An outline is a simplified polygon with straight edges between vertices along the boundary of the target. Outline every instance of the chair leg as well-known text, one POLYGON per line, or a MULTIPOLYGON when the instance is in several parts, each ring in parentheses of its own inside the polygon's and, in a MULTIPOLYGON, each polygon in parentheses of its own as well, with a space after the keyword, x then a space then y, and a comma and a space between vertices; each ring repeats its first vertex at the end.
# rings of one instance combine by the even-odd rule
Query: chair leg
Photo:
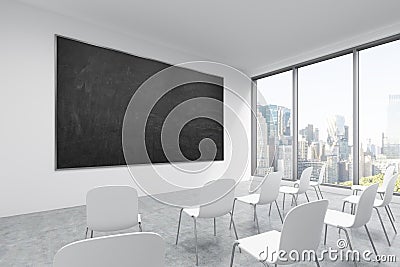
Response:
POLYGON ((366 231, 372 246, 376 256, 378 256, 378 254, 372 239, 370 235, 369 231, 366 225, 364 225, 366 231))
POLYGON ((94 232, 92 229, 91 232, 90 238, 93 238, 93 234, 94 232))
POLYGON ((309 201, 310 203, 309 198, 306 192, 304 192, 308 203, 309 201))
POLYGON ((295 203, 295 206, 299 205, 297 204, 297 200, 298 194, 295 196, 296 195, 292 195, 295 203))
POLYGON ((270 203, 269 212, 269 218, 271 214, 272 202, 270 203))
POLYGON ((256 205, 254 205, 254 214, 257 228, 258 234, 260 234, 259 223, 256 210, 256 205))
POLYGON ((283 206, 282 209, 284 213, 285 201, 285 195, 286 195, 284 192, 283 197, 283 206))
POLYGON ((349 235, 346 229, 344 228, 340 228, 342 227, 338 228, 342 230, 345 232, 346 237, 350 250, 353 250, 349 235))
POLYGON ((180 229, 181 220, 183 209, 183 207, 180 211, 179 219, 178 224, 177 234, 176 239, 176 245, 178 244, 178 240, 180 229))
POLYGON ((385 209, 388 215, 389 219, 396 234, 397 234, 397 231, 393 221, 390 215, 390 213, 387 208, 387 206, 385 206, 385 209))
POLYGON ((390 213, 392 217, 393 221, 395 221, 395 218, 393 214, 389 204, 387 206, 390 213))
POLYGON ((318 186, 317 186, 321 196, 321 199, 325 199, 324 198, 321 191, 319 184, 318 186))
POLYGON ((196 266, 198 266, 198 246, 197 235, 197 231, 196 218, 194 217, 192 217, 194 221, 194 229, 195 245, 196 261, 196 266))
POLYGON ((325 228, 324 239, 324 245, 326 245, 327 235, 327 226, 329 225, 325 224, 325 228))
POLYGON ((315 262, 317 266, 318 267, 320 267, 319 260, 318 262, 318 257, 319 256, 315 255, 315 262))
POLYGON ((318 192, 316 186, 312 187, 314 188, 318 201, 320 198, 319 193, 318 192))
POLYGON ((347 201, 344 201, 343 204, 342 208, 342 212, 344 212, 345 208, 345 206, 347 203, 347 201))
POLYGON ((236 239, 237 240, 238 240, 238 236, 235 224, 233 218, 233 214, 232 213, 228 213, 230 214, 233 227, 236 239))
POLYGON ((234 210, 236 202, 237 199, 235 198, 233 202, 232 211, 232 215, 229 227, 230 230, 232 225, 232 220, 234 212, 234 210))
MULTIPOLYGON (((256 209, 254 205, 253 209, 253 222, 257 221, 256 220, 256 209)), ((252 204, 249 205, 253 206, 252 204)))
POLYGON ((214 236, 216 236, 216 218, 213 218, 214 224, 214 236))
POLYGON ((280 218, 282 223, 283 223, 283 218, 280 211, 277 201, 275 199, 274 203, 275 202, 278 212, 280 218))
POLYGON ((234 266, 233 265, 235 252, 236 247, 240 244, 237 242, 236 241, 233 245, 231 257, 230 267, 234 266))
POLYGON ((378 215, 378 217, 380 221, 382 227, 386 238, 389 246, 391 246, 386 230, 383 222, 381 216, 377 207, 374 207, 374 208, 376 211, 378 215))
POLYGON ((86 226, 85 239, 87 239, 87 236, 89 228, 87 227, 86 226))
POLYGON ((138 225, 140 232, 143 232, 142 225, 140 221, 138 224, 138 225))

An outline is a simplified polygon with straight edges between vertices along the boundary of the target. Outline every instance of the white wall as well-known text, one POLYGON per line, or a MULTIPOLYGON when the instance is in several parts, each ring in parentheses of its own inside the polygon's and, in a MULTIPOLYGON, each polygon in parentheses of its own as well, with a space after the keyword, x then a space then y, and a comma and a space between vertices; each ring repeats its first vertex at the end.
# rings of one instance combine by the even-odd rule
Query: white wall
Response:
MULTIPOLYGON (((200 59, 168 48, 82 22, 10 1, 0 1, 0 112, 1 120, 0 141, 0 217, 80 205, 84 205, 86 192, 92 187, 107 184, 129 184, 136 187, 126 167, 116 167, 59 171, 55 171, 55 141, 54 136, 55 126, 54 47, 54 33, 134 54, 167 62, 171 64, 200 59)), ((250 98, 250 85, 242 81, 239 94, 248 102, 250 98)), ((244 124, 250 131, 250 113, 245 109, 238 108, 244 124)), ((140 165, 136 170, 146 175, 149 167, 140 165)), ((169 164, 156 167, 168 172, 169 164)), ((233 118, 225 118, 225 122, 234 124, 233 118)), ((160 188, 160 192, 168 191, 168 188, 160 188)), ((224 101, 231 101, 228 96, 224 101)))

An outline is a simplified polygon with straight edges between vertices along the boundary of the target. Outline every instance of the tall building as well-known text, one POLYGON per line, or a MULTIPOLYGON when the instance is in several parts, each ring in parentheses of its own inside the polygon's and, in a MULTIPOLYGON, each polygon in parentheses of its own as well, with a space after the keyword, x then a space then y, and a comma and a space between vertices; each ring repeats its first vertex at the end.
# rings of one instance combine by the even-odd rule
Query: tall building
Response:
POLYGON ((268 126, 264 116, 263 115, 259 108, 257 111, 257 162, 256 175, 265 175, 270 165, 269 155, 268 136, 268 126))

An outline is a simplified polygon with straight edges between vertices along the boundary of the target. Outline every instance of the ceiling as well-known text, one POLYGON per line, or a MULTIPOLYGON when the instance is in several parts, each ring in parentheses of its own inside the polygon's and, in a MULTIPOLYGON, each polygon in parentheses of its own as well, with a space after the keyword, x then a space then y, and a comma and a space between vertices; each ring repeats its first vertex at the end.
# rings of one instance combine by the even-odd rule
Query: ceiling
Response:
POLYGON ((105 27, 185 52, 199 59, 208 59, 228 64, 252 74, 268 66, 314 51, 332 44, 339 43, 358 36, 394 25, 400 25, 400 0, 304 0, 290 1, 256 0, 250 1, 216 0, 170 0, 166 1, 152 0, 18 0, 27 4, 105 27))

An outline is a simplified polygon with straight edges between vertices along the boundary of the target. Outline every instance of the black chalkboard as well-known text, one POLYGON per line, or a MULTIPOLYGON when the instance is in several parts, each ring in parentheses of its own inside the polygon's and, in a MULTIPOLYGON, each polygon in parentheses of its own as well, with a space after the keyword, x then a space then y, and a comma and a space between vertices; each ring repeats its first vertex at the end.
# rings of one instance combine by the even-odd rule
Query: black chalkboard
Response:
MULTIPOLYGON (((132 55, 126 53, 92 45, 56 35, 56 169, 109 166, 124 165, 125 161, 122 146, 122 126, 125 112, 131 98, 143 82, 156 73, 172 65, 132 55)), ((153 108, 146 124, 145 140, 150 162, 139 159, 128 164, 161 163, 175 162, 173 158, 167 159, 161 146, 160 131, 163 121, 171 110, 183 101, 197 97, 206 97, 218 100, 219 104, 215 108, 219 121, 223 122, 223 78, 207 74, 202 74, 212 79, 214 83, 194 83, 178 86, 162 97, 153 108)), ((188 160, 195 160, 199 158, 200 154, 198 147, 200 140, 207 138, 212 139, 216 145, 217 151, 215 158, 206 160, 223 160, 223 128, 221 124, 207 118, 197 118, 186 124, 179 135, 179 145, 182 153, 188 160)))

